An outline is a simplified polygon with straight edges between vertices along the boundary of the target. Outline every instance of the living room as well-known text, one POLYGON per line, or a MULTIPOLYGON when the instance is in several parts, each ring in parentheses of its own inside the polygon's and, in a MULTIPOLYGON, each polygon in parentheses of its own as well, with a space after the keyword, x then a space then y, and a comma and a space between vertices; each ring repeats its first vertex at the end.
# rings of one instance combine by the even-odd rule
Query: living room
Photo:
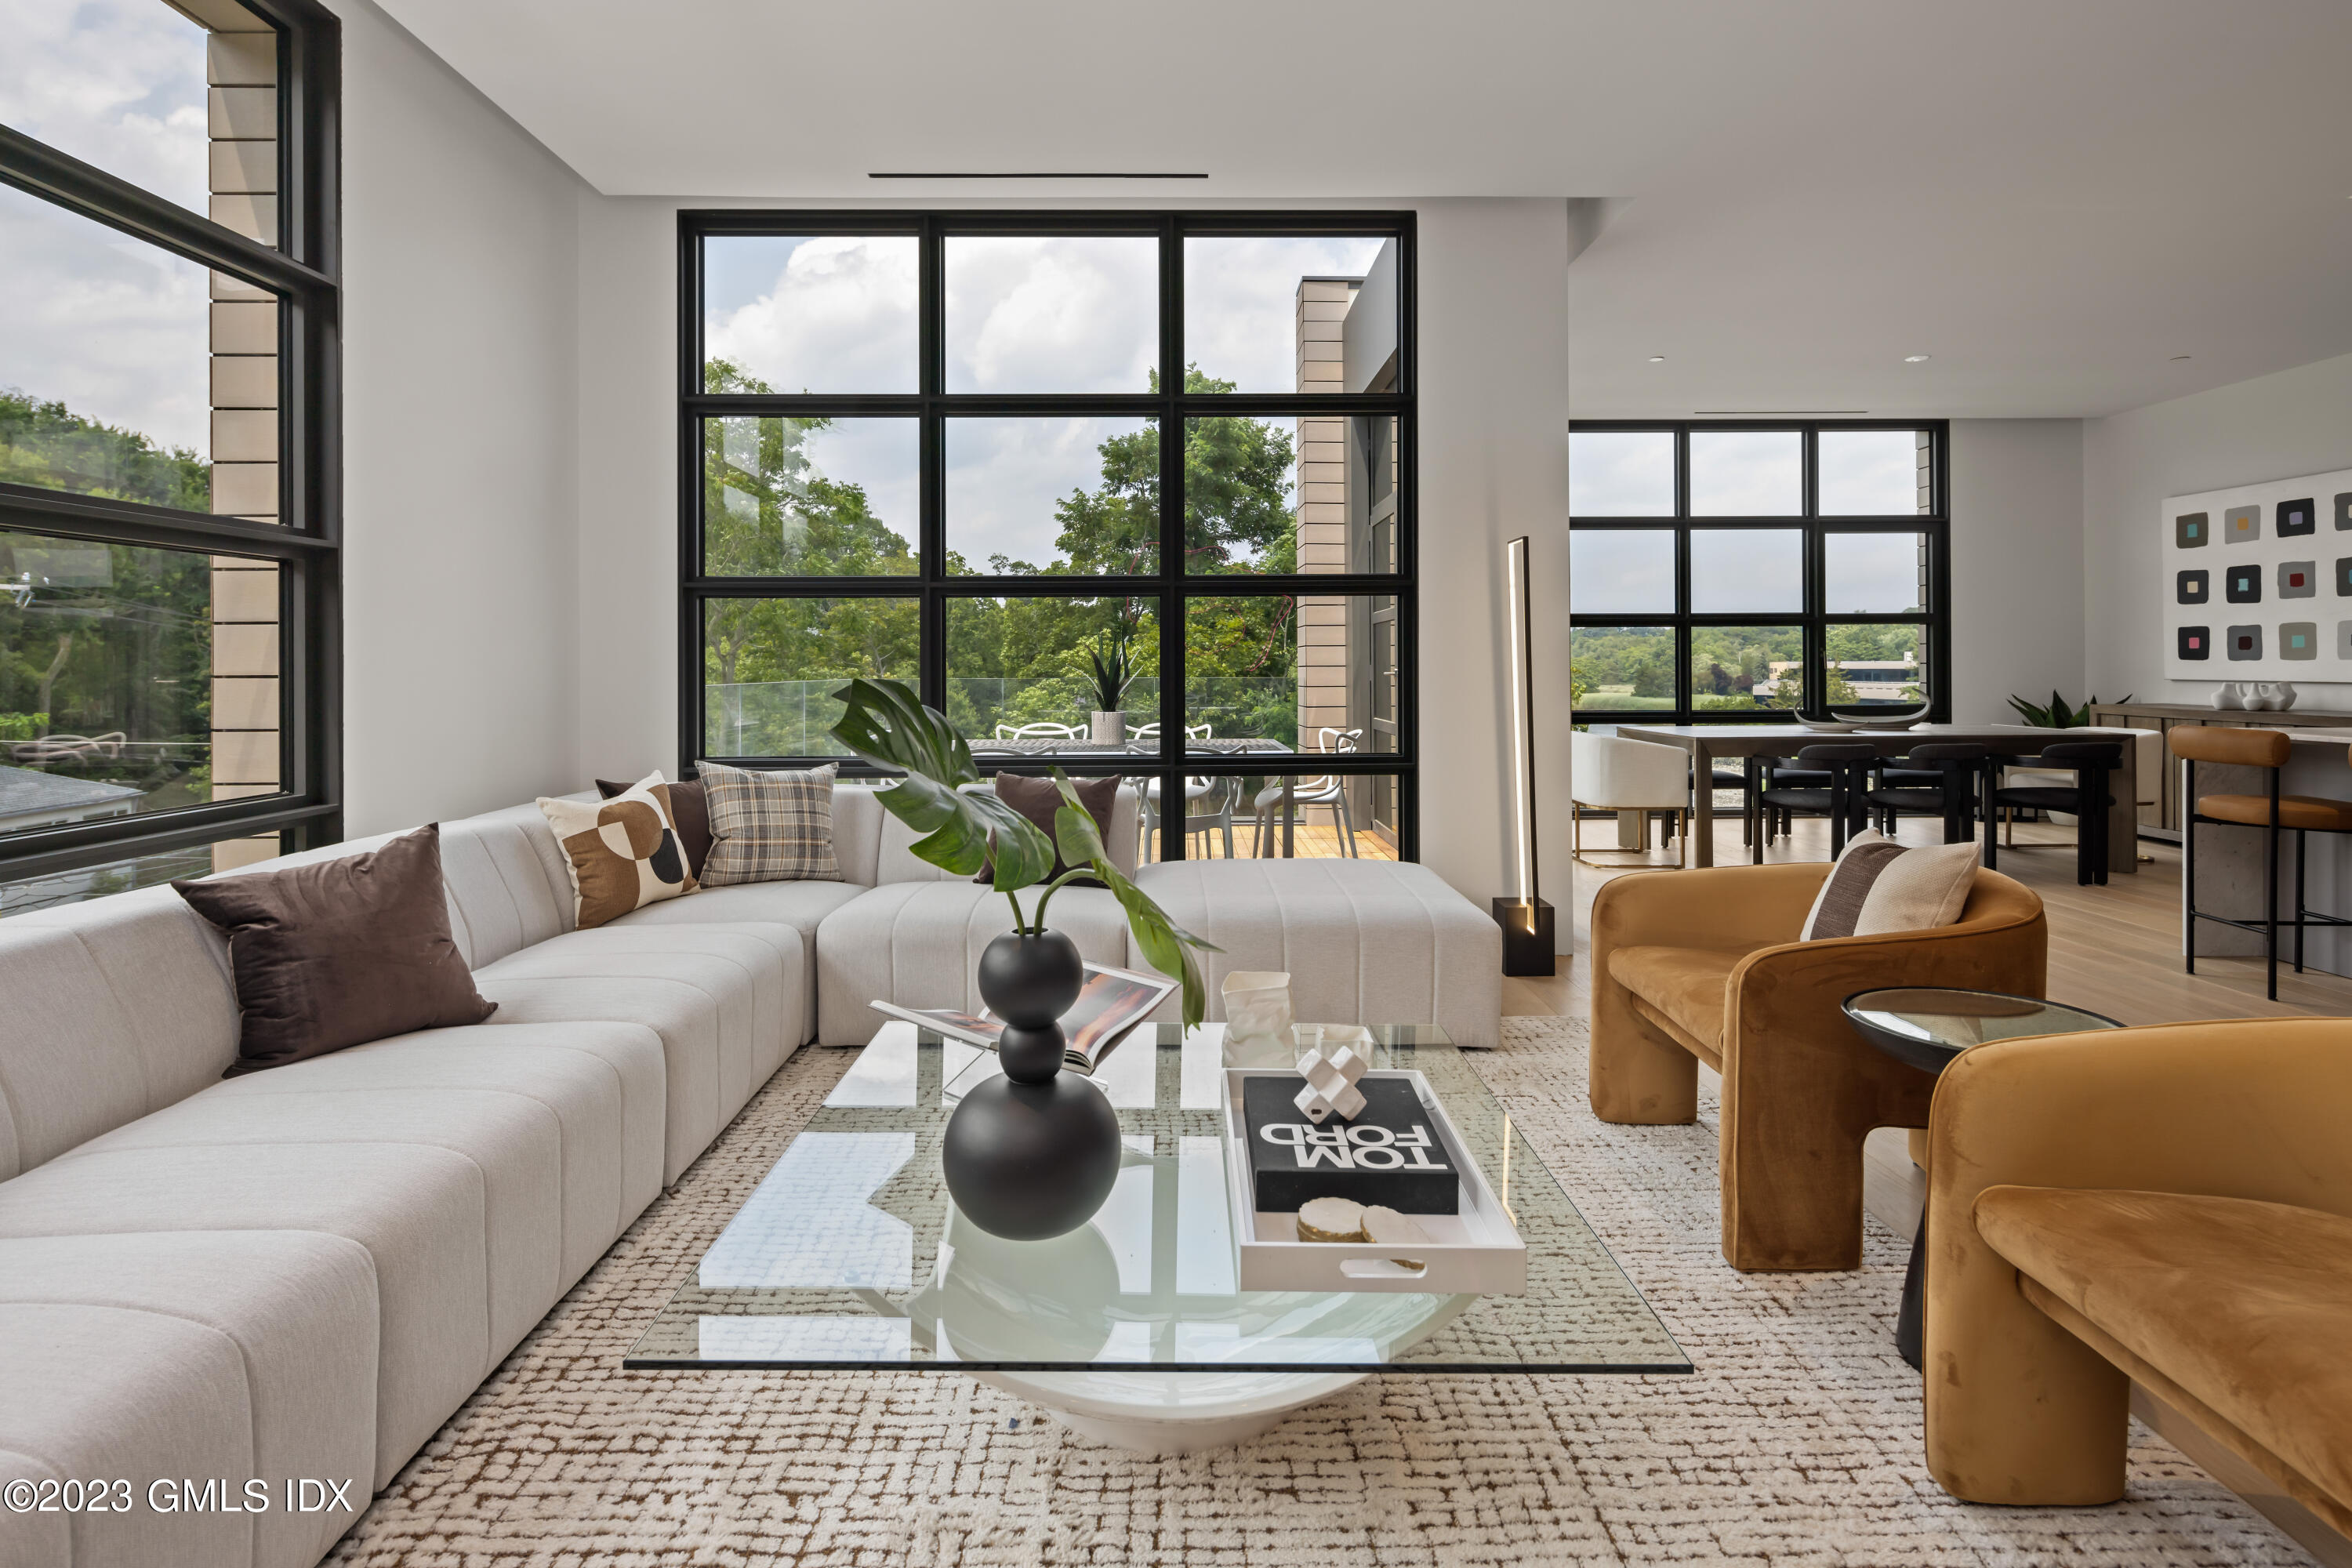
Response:
POLYGON ((643 9, 494 0, 5 0, 0 100, 0 1563, 1646 1562, 2352 1563, 2339 1334, 2352 1282, 2352 15, 2300 4, 1491 5, 1361 14, 643 9), (1383 90, 1338 135, 1339 83, 1383 90))

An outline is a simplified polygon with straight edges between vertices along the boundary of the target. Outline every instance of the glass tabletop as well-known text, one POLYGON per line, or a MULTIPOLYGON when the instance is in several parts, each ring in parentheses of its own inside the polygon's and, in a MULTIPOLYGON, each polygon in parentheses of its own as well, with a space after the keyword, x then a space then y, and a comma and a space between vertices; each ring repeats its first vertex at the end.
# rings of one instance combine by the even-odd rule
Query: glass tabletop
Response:
POLYGON ((1864 992, 1845 1000, 1843 1009, 1855 1021, 1892 1037, 1954 1053, 1994 1040, 2120 1027, 2117 1020, 2052 1001, 1990 992, 1940 988, 1897 988, 1864 992))
POLYGON ((1118 1112, 1127 1152, 1112 1195, 1087 1226, 1050 1242, 1007 1242, 981 1231, 956 1213, 940 1175, 940 1140, 961 1093, 996 1072, 993 1055, 894 1020, 863 1051, 625 1358, 625 1367, 840 1369, 878 1365, 1017 1371, 1420 1372, 1686 1373, 1692 1364, 1464 1058, 1441 1031, 1426 1026, 1375 1026, 1373 1067, 1422 1071, 1528 1245, 1526 1293, 1515 1296, 1239 1290, 1220 1127, 1223 1066, 1292 1067, 1292 1053, 1273 1047, 1227 1053, 1223 1026, 1143 1025, 1100 1060, 1094 1078, 1118 1112))

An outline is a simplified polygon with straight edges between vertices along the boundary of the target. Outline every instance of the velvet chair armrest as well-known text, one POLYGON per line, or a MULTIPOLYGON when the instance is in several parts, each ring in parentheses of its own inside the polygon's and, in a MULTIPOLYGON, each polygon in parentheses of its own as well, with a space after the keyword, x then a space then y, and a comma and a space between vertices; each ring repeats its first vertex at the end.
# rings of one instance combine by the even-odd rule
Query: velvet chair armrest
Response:
POLYGON ((2020 1295, 2017 1271, 1976 1229, 1975 1199, 1992 1185, 2154 1191, 2257 1199, 2352 1215, 2352 1143, 2342 1131, 2352 1112, 2352 1025, 2340 1018, 2292 1018, 2186 1024, 1998 1042, 1969 1051, 1944 1072, 1934 1097, 1929 1135, 1926 1338, 1926 1426, 1930 1472, 1955 1498, 1981 1502, 2053 1504, 2110 1502, 2123 1493, 2128 1386, 2123 1373, 2020 1295))
POLYGON ((1696 1059, 1636 1011, 1632 994, 1611 973, 1611 954, 1620 948, 1644 946, 1742 948, 1795 938, 1831 867, 1825 862, 1654 871, 1622 875, 1606 881, 1596 895, 1591 918, 1591 1028, 1590 1103, 1601 1121, 1634 1124, 1687 1123, 1696 1115, 1696 1059))
POLYGON ((1857 992, 1893 986, 1940 986, 2041 995, 2046 981, 2047 927, 2038 897, 2006 877, 1980 872, 1961 921, 1940 928, 1780 944, 1750 953, 1730 974, 1724 1042, 1721 1169, 1726 1258, 1740 1269, 1852 1268, 1860 1263, 1862 1220, 1861 1144, 1872 1128, 1926 1126, 1935 1080, 1864 1042, 1841 1008, 1857 992))

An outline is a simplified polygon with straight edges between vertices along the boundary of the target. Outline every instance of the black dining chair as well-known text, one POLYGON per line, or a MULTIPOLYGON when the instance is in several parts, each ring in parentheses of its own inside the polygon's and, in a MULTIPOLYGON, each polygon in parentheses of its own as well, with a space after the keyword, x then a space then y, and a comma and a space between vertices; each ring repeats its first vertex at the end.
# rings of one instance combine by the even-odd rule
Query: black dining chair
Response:
POLYGON ((1995 824, 2002 807, 2072 813, 2077 816, 2077 885, 2106 884, 2109 872, 2108 838, 2112 796, 2109 791, 2109 775, 2121 765, 2121 742, 2064 742, 2046 745, 2038 755, 1999 755, 1987 759, 1988 771, 2011 766, 2075 773, 2075 784, 1989 788, 1983 814, 1983 864, 1988 869, 1996 867, 1998 848, 1995 824))
POLYGON ((1832 858, 1842 853, 1847 837, 1865 826, 1863 797, 1867 788, 1867 771, 1879 756, 1875 747, 1864 742, 1822 743, 1803 748, 1795 754, 1800 769, 1789 770, 1767 768, 1780 759, 1751 758, 1759 782, 1755 795, 1762 819, 1751 850, 1752 862, 1761 864, 1766 836, 1761 828, 1777 812, 1784 822, 1799 814, 1828 816, 1832 829, 1832 858), (1785 781, 1792 775, 1811 774, 1826 780, 1823 785, 1790 787, 1785 781))
POLYGON ((1943 843, 1968 842, 1974 835, 1980 789, 1991 753, 1983 744, 1960 742, 1928 742, 1915 746, 1907 758, 1898 759, 1878 772, 1879 783, 1864 794, 1864 805, 1891 837, 1902 816, 1939 817, 1943 826, 1943 843))

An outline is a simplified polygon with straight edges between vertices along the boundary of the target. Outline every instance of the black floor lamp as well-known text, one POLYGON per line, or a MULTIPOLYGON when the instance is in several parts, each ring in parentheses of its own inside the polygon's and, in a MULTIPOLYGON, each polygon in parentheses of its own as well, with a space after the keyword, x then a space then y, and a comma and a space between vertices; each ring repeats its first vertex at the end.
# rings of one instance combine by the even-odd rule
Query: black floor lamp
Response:
POLYGON ((1507 542, 1507 616, 1511 689, 1511 754, 1513 759, 1515 805, 1513 829, 1517 895, 1495 898, 1491 906, 1504 937, 1503 973, 1509 976, 1552 975, 1555 972, 1555 922, 1553 907, 1538 895, 1534 754, 1528 538, 1521 535, 1507 542))

